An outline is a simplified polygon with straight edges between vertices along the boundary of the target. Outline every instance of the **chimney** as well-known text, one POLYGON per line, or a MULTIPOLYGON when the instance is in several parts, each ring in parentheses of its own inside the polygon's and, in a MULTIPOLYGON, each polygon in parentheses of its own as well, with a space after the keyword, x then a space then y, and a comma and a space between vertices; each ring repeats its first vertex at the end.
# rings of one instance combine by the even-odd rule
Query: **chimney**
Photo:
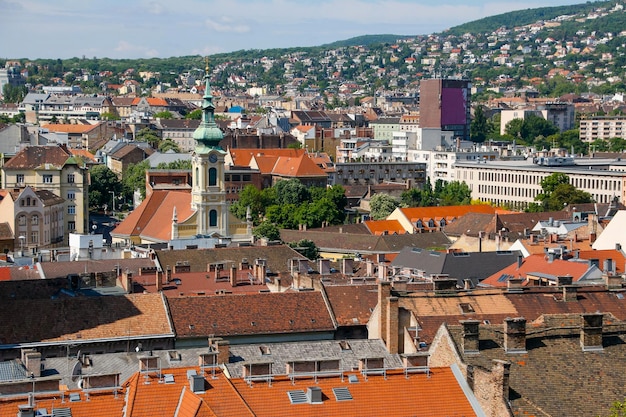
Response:
POLYGON ((617 251, 621 251, 622 249, 622 247, 620 243, 616 243, 615 246, 615 250, 617 251))
POLYGON ((517 266, 518 270, 522 266, 524 258, 521 254, 517 256, 517 266))
POLYGON ((574 285, 564 285, 563 288, 563 301, 568 302, 577 301, 578 299, 577 293, 578 287, 574 285))
POLYGON ((557 276, 556 279, 556 285, 559 286, 567 286, 572 285, 573 281, 573 279, 571 276, 567 275, 568 276, 557 276))
POLYGON ((163 272, 158 270, 156 272, 156 291, 158 292, 162 291, 163 287, 163 281, 162 283, 163 276, 163 272))
POLYGON ((387 334, 387 320, 386 316, 388 311, 388 301, 391 295, 391 282, 387 281, 380 281, 378 284, 378 303, 379 315, 380 319, 379 321, 380 333, 379 338, 384 339, 387 334))
POLYGON ((171 269, 170 265, 167 265, 166 268, 166 281, 168 284, 171 280, 171 269))
POLYGON ((41 353, 33 349, 23 349, 21 352, 21 358, 22 362, 26 369, 29 375, 32 375, 37 378, 41 376, 41 353))
POLYGON ((507 286, 508 292, 519 292, 523 291, 523 284, 525 280, 523 278, 519 277, 517 278, 510 278, 507 282, 507 286))
POLYGON ((379 264, 378 269, 378 279, 381 281, 386 281, 388 280, 387 273, 387 265, 383 264, 379 264))
POLYGON ((319 264, 318 268, 321 275, 326 275, 330 274, 330 261, 329 259, 325 259, 321 258, 323 259, 319 259, 318 264, 319 264))
POLYGON ((582 314, 582 326, 580 336, 580 342, 583 351, 603 351, 603 346, 602 334, 603 328, 603 314, 601 313, 582 314))
POLYGON ((491 372, 492 376, 491 380, 499 386, 497 386, 498 398, 501 394, 501 400, 493 400, 504 403, 508 403, 509 397, 509 382, 510 368, 511 364, 505 361, 494 359, 493 361, 492 359, 493 367, 491 372))
POLYGON ((457 278, 433 278, 433 285, 434 291, 436 295, 443 295, 457 292, 456 291, 457 278))
POLYGON ((523 353, 527 353, 526 348, 526 319, 522 317, 516 318, 506 318, 504 322, 504 344, 505 352, 513 354, 523 353))
POLYGON ((621 276, 617 275, 604 275, 605 282, 606 284, 607 290, 612 290, 621 289, 622 287, 623 279, 621 276))
POLYGON ((265 264, 260 264, 258 265, 257 266, 257 279, 260 281, 261 285, 265 285, 266 269, 267 268, 265 264))
POLYGON ((372 277, 374 272, 373 262, 369 259, 367 259, 366 262, 366 276, 368 277, 372 277))
POLYGON ((126 270, 122 272, 122 278, 121 278, 124 284, 127 293, 129 293, 129 294, 133 292, 133 284, 132 277, 133 275, 131 271, 127 269, 126 270))
POLYGON ((323 402, 322 399, 322 392, 320 387, 318 386, 314 386, 312 387, 308 387, 306 392, 307 402, 311 404, 320 404, 323 402))
POLYGON ((465 279, 463 280, 464 284, 464 290, 468 291, 471 290, 473 286, 472 283, 471 279, 465 279))
POLYGON ((190 386, 190 390, 194 393, 205 392, 205 383, 204 376, 196 374, 196 370, 188 370, 187 374, 190 386))
POLYGON ((463 342, 462 347, 465 354, 479 354, 479 328, 480 320, 463 320, 459 322, 463 325, 463 342))
POLYGON ((398 335, 399 331, 398 327, 399 325, 399 314, 398 297, 389 297, 387 307, 388 307, 387 318, 387 329, 386 341, 387 349, 390 354, 395 354, 399 353, 399 339, 398 335))
POLYGON ((230 280, 230 284, 232 287, 236 287, 237 285, 237 266, 233 264, 230 269, 230 273, 229 278, 230 280))
POLYGON ((343 258, 342 261, 341 265, 342 267, 341 271, 343 275, 352 275, 353 273, 353 259, 349 258, 343 258))
POLYGON ((230 354, 229 349, 229 341, 219 338, 214 339, 209 339, 209 341, 211 348, 217 351, 217 364, 225 364, 229 363, 230 354))
POLYGON ((295 289, 299 289, 301 284, 300 283, 300 272, 298 271, 294 271, 292 275, 293 275, 293 281, 292 285, 295 289))
POLYGON ((604 273, 609 274, 609 275, 614 274, 614 264, 611 258, 608 258, 604 260, 603 271, 604 273))

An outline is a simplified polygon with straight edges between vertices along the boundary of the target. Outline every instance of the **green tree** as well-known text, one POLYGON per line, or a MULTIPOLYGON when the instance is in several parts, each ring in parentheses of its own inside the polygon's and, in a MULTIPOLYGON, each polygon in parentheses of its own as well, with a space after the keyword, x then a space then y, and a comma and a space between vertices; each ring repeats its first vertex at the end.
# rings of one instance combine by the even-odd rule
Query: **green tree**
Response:
POLYGON ((106 165, 95 165, 90 170, 89 203, 90 208, 98 210, 106 205, 112 209, 111 204, 111 191, 120 197, 122 189, 122 185, 121 182, 115 173, 109 169, 106 165))
POLYGON ((202 109, 196 109, 187 114, 185 118, 188 119, 197 120, 201 120, 202 116, 202 109))
POLYGON ((280 240, 280 235, 278 227, 274 224, 268 221, 264 221, 253 229, 253 235, 257 238, 265 238, 272 241, 280 240))
POLYGON ((24 98, 28 92, 27 88, 24 86, 15 86, 9 83, 4 85, 2 93, 4 102, 7 103, 20 103, 24 98))
POLYGON ((527 142, 532 141, 535 137, 540 136, 546 137, 559 132, 558 128, 551 122, 541 117, 534 114, 530 114, 524 118, 520 132, 521 138, 527 142))
POLYGON ((523 119, 517 118, 515 118, 508 122, 505 126, 505 133, 513 138, 522 138, 521 134, 523 122, 523 119))
POLYGON ((423 197, 421 189, 416 188, 412 188, 405 191, 401 194, 401 205, 404 207, 417 207, 421 206, 422 201, 423 197))
POLYGON ((296 250, 304 256, 311 260, 316 260, 319 256, 319 250, 313 241, 305 239, 296 242, 292 242, 288 244, 288 245, 296 250))
POLYGON ((256 225, 260 224, 265 212, 266 207, 274 205, 274 202, 270 192, 266 192, 259 190, 253 185, 246 185, 239 195, 239 199, 230 206, 231 213, 241 220, 245 220, 246 218, 248 208, 250 209, 250 213, 254 224, 256 225))
POLYGON ((179 145, 171 139, 167 138, 159 143, 158 148, 159 152, 165 153, 166 152, 170 150, 172 150, 176 153, 180 153, 181 151, 179 145))
POLYGON ((400 204, 398 200, 391 196, 387 194, 378 193, 372 196, 370 200, 370 217, 374 220, 379 220, 384 219, 392 213, 400 204))
POLYGON ((473 142, 481 143, 485 141, 489 133, 489 126, 487 120, 484 113, 482 105, 478 105, 475 109, 474 113, 474 117, 471 122, 470 127, 470 137, 473 142))
POLYGON ((626 417, 626 399, 623 401, 615 401, 612 405, 610 409, 610 414, 605 417, 626 417))
POLYGON ((154 114, 154 118, 165 119, 172 119, 173 117, 172 113, 171 112, 166 110, 167 111, 164 111, 158 112, 154 114))
POLYGON ((298 205, 294 204, 283 204, 281 205, 275 204, 266 208, 266 219, 271 222, 275 224, 280 228, 290 229, 294 229, 298 227, 298 219, 297 221, 296 216, 298 205))
POLYGON ((116 114, 109 112, 105 112, 100 115, 101 120, 119 120, 122 118, 116 114))
POLYGON ((309 200, 310 194, 306 186, 297 179, 290 179, 288 180, 282 180, 277 182, 274 186, 276 193, 276 204, 282 205, 291 204, 298 205, 309 200))
POLYGON ((467 205, 471 203, 471 191, 469 187, 466 183, 458 181, 453 181, 444 185, 444 186, 438 194, 437 197, 438 201, 441 206, 462 205, 467 205))
POLYGON ((130 164, 123 173, 122 178, 123 192, 126 199, 132 199, 135 191, 140 190, 142 197, 145 197, 146 187, 145 181, 146 177, 145 174, 146 170, 150 168, 148 161, 143 161, 136 164, 130 164))
POLYGON ((135 134, 135 138, 137 141, 148 142, 153 148, 157 149, 161 140, 154 130, 148 128, 144 128, 135 134))
POLYGON ((593 201, 592 196, 588 193, 578 189, 569 183, 569 178, 566 174, 560 173, 554 173, 544 178, 541 182, 542 192, 534 198, 536 203, 529 206, 529 211, 555 211, 562 210, 565 205, 574 204, 589 203, 593 201))

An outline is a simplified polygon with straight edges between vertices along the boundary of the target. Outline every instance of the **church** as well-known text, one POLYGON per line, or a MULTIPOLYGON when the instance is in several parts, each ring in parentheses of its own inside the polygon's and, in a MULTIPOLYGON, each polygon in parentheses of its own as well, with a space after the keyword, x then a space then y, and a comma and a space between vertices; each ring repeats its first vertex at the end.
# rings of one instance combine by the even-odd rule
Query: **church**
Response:
MULTIPOLYGON (((205 93, 202 106, 202 121, 192 136, 197 143, 192 155, 192 184, 191 191, 155 190, 111 232, 113 242, 125 245, 159 243, 167 243, 174 249, 187 247, 202 242, 208 242, 209 248, 215 244, 227 244, 231 242, 253 242, 251 221, 241 221, 231 214, 227 200, 224 180, 225 176, 225 165, 224 160, 226 152, 218 146, 223 137, 223 133, 216 123, 214 115, 215 109, 209 81, 209 69, 207 64, 204 78, 205 84, 205 93)), ((201 244, 197 247, 208 247, 201 244)))

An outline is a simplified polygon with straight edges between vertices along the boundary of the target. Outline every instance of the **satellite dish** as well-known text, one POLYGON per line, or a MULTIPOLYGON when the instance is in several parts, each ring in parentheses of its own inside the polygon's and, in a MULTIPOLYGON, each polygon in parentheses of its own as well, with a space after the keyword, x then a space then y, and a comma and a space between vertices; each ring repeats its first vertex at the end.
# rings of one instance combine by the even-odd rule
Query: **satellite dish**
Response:
POLYGON ((82 374, 82 366, 81 362, 77 360, 74 365, 72 369, 71 377, 72 381, 76 381, 82 374))

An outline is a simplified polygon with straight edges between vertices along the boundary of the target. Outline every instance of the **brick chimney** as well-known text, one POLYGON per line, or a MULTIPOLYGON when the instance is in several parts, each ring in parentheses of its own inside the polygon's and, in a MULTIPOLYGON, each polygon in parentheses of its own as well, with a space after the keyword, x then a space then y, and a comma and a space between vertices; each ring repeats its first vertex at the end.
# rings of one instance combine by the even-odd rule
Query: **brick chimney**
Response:
POLYGON ((433 278, 433 285, 434 291, 436 295, 443 295, 457 292, 456 291, 457 278, 433 278))
POLYGON ((232 265, 230 269, 229 280, 230 278, 230 284, 232 287, 236 287, 237 285, 237 267, 236 265, 232 265))
POLYGON ((379 316, 380 318, 379 323, 380 331, 379 335, 381 339, 385 339, 387 335, 387 323, 388 301, 391 294, 391 282, 387 281, 380 281, 378 284, 378 300, 379 316))
POLYGON ((33 349, 22 349, 21 354, 21 358, 22 362, 26 369, 29 376, 31 375, 37 378, 41 376, 41 353, 33 349))
POLYGON ((522 317, 516 318, 506 318, 504 321, 504 346, 506 353, 514 354, 527 353, 526 346, 526 319, 522 317))
POLYGON ((210 350, 217 353, 217 365, 222 364, 229 363, 230 354, 229 349, 229 341, 225 340, 221 338, 209 338, 209 344, 210 350))
POLYGON ((171 280, 171 269, 170 265, 167 265, 166 268, 166 274, 165 278, 167 283, 169 283, 171 280))
MULTIPOLYGON (((509 399, 509 381, 510 369, 511 363, 504 361, 496 359, 492 360, 493 366, 491 371, 492 375, 491 381, 498 385, 497 390, 493 393, 496 394, 501 395, 502 400, 501 403, 507 403, 509 399)), ((494 399, 494 402, 501 402, 494 399)))
POLYGON ((387 330, 386 341, 387 349, 390 354, 395 354, 399 353, 399 337, 398 333, 399 319, 399 314, 398 297, 389 297, 387 307, 388 308, 387 315, 387 321, 386 332, 387 330))
POLYGON ((256 267, 256 277, 259 282, 263 285, 265 284, 266 269, 266 265, 264 264, 258 264, 256 267))
POLYGON ((378 269, 378 279, 381 281, 386 281, 388 280, 387 273, 387 265, 383 264, 379 264, 378 269))
POLYGON ((623 278, 621 276, 617 275, 603 275, 607 289, 608 290, 622 289, 623 278))
POLYGON ((556 279, 556 285, 559 286, 565 286, 572 285, 573 281, 573 279, 571 276, 567 275, 565 276, 557 276, 556 279))
POLYGON ((131 271, 127 269, 126 270, 122 272, 122 277, 121 277, 123 284, 124 287, 129 294, 133 292, 133 281, 132 279, 133 275, 131 271))
POLYGON ((578 287, 574 285, 565 285, 561 288, 563 288, 563 301, 568 302, 577 301, 578 297, 577 293, 578 291, 578 287))
POLYGON ((163 272, 158 270, 156 272, 156 291, 158 292, 162 291, 163 287, 163 272))
POLYGON ((524 279, 522 278, 510 278, 507 282, 507 288, 508 292, 521 292, 523 291, 523 287, 524 279))
POLYGON ((465 354, 479 354, 479 328, 480 320, 463 320, 459 322, 463 325, 463 342, 462 347, 465 354))
POLYGON ((373 262, 369 259, 367 259, 366 262, 366 276, 368 277, 372 277, 374 273, 374 267, 373 262))
POLYGON ((603 327, 603 313, 593 313, 591 314, 582 314, 582 326, 580 336, 580 342, 583 351, 603 351, 603 345, 602 335, 603 327))

